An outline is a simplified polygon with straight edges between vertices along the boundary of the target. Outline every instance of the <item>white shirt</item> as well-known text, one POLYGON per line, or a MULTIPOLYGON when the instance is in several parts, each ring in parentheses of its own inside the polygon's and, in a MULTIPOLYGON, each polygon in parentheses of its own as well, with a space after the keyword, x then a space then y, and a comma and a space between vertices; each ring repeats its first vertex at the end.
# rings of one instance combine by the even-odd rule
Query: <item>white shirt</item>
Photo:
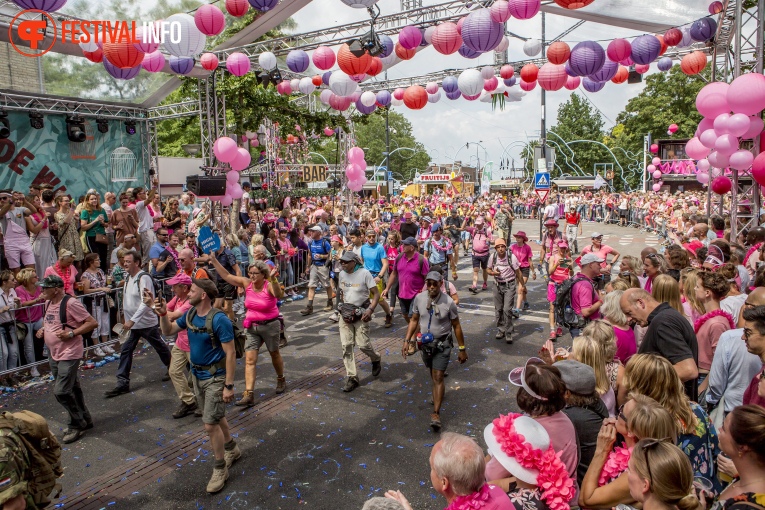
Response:
MULTIPOLYGON (((6 306, 15 307, 15 303, 14 299, 18 297, 16 294, 15 289, 11 288, 6 294, 1 288, 0 291, 0 308, 5 308, 6 306)), ((2 324, 14 321, 13 311, 9 311, 4 313, 0 313, 0 324, 2 324)))
POLYGON ((153 219, 146 205, 145 201, 140 201, 135 203, 135 209, 139 219, 139 225, 138 232, 142 233, 153 229, 153 219))
POLYGON ((558 206, 555 204, 550 204, 545 207, 544 212, 544 218, 551 218, 557 220, 558 218, 558 206))
POLYGON ((127 320, 131 320, 134 324, 133 329, 143 329, 157 326, 159 322, 157 317, 152 310, 144 304, 142 298, 144 289, 147 289, 154 297, 153 285, 150 276, 146 273, 139 272, 135 277, 128 276, 124 287, 123 308, 124 314, 127 320), (139 283, 137 276, 141 275, 139 283))

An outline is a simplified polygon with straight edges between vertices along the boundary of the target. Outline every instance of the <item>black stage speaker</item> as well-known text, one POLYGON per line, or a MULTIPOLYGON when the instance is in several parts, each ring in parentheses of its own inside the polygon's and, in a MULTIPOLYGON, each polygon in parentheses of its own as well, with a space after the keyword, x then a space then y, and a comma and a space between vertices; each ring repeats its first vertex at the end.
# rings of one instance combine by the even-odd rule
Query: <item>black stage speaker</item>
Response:
POLYGON ((188 191, 198 196, 206 197, 211 196, 220 196, 225 195, 227 180, 225 176, 187 176, 186 180, 186 184, 188 191))

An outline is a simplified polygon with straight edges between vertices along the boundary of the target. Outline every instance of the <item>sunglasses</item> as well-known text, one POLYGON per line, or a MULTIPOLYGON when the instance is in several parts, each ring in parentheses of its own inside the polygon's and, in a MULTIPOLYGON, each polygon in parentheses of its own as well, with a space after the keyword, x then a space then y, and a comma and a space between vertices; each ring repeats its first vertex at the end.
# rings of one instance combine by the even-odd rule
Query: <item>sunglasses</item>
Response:
POLYGON ((617 417, 620 419, 622 419, 625 423, 627 422, 627 418, 626 415, 624 415, 623 411, 625 407, 625 404, 622 404, 618 409, 617 413, 617 417))
POLYGON ((651 470, 650 466, 652 462, 649 457, 649 452, 651 452, 658 444, 669 441, 669 438, 662 439, 653 439, 647 440, 640 446, 645 453, 646 460, 646 464, 648 472, 649 482, 651 486, 653 486, 653 482, 651 470))

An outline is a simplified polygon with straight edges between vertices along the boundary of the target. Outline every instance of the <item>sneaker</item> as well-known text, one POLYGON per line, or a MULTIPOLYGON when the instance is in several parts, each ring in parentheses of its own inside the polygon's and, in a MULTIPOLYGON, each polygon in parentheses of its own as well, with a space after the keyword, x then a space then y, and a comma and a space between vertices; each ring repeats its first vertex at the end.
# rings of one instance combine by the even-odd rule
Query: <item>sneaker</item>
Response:
POLYGON ((300 314, 304 316, 305 316, 309 315, 313 313, 313 306, 311 305, 307 305, 304 309, 300 311, 300 314))
POLYGON ((97 347, 94 351, 95 356, 98 357, 102 357, 100 358, 106 357, 106 355, 104 351, 99 347, 97 347))
POLYGON ((556 341, 557 339, 557 335, 556 331, 551 331, 550 334, 549 339, 552 341, 556 341))
POLYGON ((75 429, 66 429, 62 438, 62 442, 66 444, 72 443, 80 439, 85 434, 83 430, 75 429))
POLYGON ((33 366, 30 370, 30 374, 32 378, 40 377, 40 373, 36 366, 33 366))
POLYGON ((197 408, 196 402, 192 402, 191 404, 187 404, 182 401, 180 406, 176 412, 171 415, 175 419, 179 419, 185 417, 194 412, 197 408))
POLYGON ((197 407, 194 412, 194 416, 197 417, 203 417, 203 410, 197 406, 197 407))
POLYGON ((513 318, 517 319, 520 318, 521 312, 521 310, 516 308, 514 309, 512 309, 511 313, 513 318))
POLYGON ((359 386, 359 381, 357 377, 349 377, 344 387, 343 388, 343 392, 350 392, 352 391, 359 386))
POLYGON ((237 444, 232 450, 224 450, 224 458, 226 462, 226 468, 228 468, 237 460, 241 457, 241 451, 237 444))
POLYGON ((338 312, 336 311, 328 318, 332 321, 335 322, 339 322, 340 316, 338 312))
POLYGON ((377 362, 372 362, 372 375, 375 377, 379 376, 381 372, 381 362, 379 361, 375 361, 377 362))
POLYGON ((561 327, 558 327, 556 331, 556 336, 560 337, 563 336, 563 331, 561 327))
POLYGON ((209 493, 216 493, 222 490, 225 485, 225 483, 229 476, 228 468, 225 466, 222 468, 214 468, 213 473, 209 482, 208 483, 206 490, 209 493))
POLYGON ((385 320, 384 327, 386 328, 390 328, 392 325, 393 316, 392 313, 386 315, 385 320))
POLYGON ((487 290, 488 286, 487 287, 487 282, 484 282, 482 286, 482 290, 487 290))
POLYGON ((505 334, 501 332, 497 332, 495 336, 495 339, 500 340, 504 338, 505 338, 505 334))
POLYGON ((474 293, 474 294, 478 292, 478 289, 474 286, 472 286, 467 289, 472 293, 474 293))
POLYGON ((102 348, 103 352, 104 352, 109 355, 112 355, 116 353, 116 352, 112 347, 108 345, 104 345, 102 348))
POLYGON ((278 377, 277 379, 276 394, 283 394, 286 389, 286 378, 284 377, 278 377))
POLYGON ((523 304, 522 310, 523 309, 525 311, 530 309, 530 305, 528 301, 525 301, 523 304))
POLYGON ((113 389, 108 391, 104 394, 106 398, 112 398, 120 395, 125 394, 130 392, 129 386, 118 386, 113 389))
POLYGON ((433 413, 431 414, 431 418, 430 427, 432 428, 434 432, 439 432, 441 429, 442 425, 440 419, 440 415, 437 413, 433 413))

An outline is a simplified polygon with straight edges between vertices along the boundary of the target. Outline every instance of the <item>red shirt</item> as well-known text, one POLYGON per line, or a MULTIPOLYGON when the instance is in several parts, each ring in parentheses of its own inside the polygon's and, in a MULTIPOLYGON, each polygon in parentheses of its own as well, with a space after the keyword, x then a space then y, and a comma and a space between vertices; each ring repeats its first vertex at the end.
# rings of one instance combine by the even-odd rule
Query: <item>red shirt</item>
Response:
POLYGON ((758 373, 752 380, 747 388, 744 393, 743 398, 743 405, 752 404, 757 405, 765 407, 765 398, 758 396, 758 387, 761 373, 758 373))
POLYGON ((578 225, 581 217, 579 213, 566 213, 565 217, 566 219, 566 223, 572 225, 578 225))

